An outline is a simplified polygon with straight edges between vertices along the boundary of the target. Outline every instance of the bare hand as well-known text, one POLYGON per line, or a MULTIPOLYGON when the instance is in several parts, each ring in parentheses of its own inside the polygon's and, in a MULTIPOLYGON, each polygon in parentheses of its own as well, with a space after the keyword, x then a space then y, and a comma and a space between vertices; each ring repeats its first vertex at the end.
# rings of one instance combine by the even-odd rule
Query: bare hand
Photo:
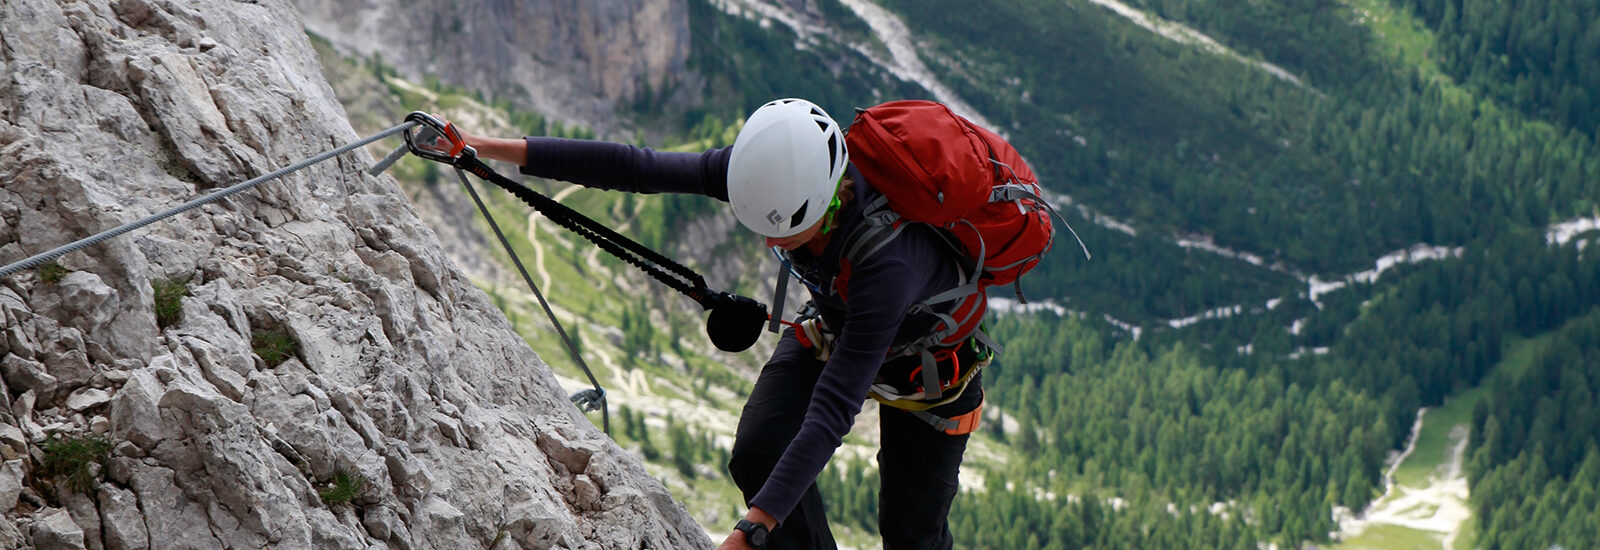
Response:
POLYGON ((717 550, 751 550, 751 548, 747 543, 744 531, 734 530, 717 548, 717 550))
MULTIPOLYGON (((719 545, 717 550, 754 550, 748 543, 746 532, 736 529, 719 545)), ((775 517, 758 507, 751 507, 743 518, 764 525, 770 530, 774 529, 778 523, 775 517)))

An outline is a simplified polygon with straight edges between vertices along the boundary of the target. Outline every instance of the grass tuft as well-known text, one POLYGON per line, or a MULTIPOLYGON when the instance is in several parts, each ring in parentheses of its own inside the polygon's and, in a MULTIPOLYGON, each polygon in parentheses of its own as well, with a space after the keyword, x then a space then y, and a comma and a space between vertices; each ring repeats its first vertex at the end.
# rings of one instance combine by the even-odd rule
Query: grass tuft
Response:
POLYGON ((45 477, 63 479, 67 487, 78 493, 89 494, 97 485, 101 470, 91 468, 91 464, 102 465, 107 461, 111 448, 110 440, 102 436, 88 436, 72 438, 60 438, 52 435, 42 446, 43 454, 41 472, 45 477))
POLYGON ((161 329, 165 329, 177 323, 182 317, 181 299, 189 293, 187 280, 177 279, 153 280, 151 284, 154 292, 155 312, 158 324, 161 329))
POLYGON ((38 269, 39 276, 42 281, 49 284, 54 284, 60 281, 62 277, 69 271, 54 260, 41 265, 38 269))
POLYGON ((263 360, 269 368, 275 367, 282 363, 299 352, 299 343, 283 329, 254 329, 252 333, 251 343, 253 352, 263 360))
POLYGON ((169 145, 165 145, 157 160, 158 164, 169 176, 189 184, 198 186, 203 184, 204 180, 188 167, 181 162, 179 153, 169 145))
POLYGON ((329 486, 319 491, 319 496, 325 504, 332 505, 349 503, 366 491, 366 480, 358 473, 346 471, 341 471, 334 474, 329 486))

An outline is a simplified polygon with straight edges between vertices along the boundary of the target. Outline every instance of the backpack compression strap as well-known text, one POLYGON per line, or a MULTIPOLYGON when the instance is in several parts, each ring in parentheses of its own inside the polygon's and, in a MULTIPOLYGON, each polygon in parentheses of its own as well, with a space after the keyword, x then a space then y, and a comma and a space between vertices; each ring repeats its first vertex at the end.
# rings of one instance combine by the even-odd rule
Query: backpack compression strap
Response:
MULTIPOLYGON (((994 186, 991 191, 990 202, 1007 202, 1025 199, 1030 199, 1045 209, 1065 226, 1073 236, 1088 259, 1093 259, 1085 244, 1063 216, 1047 201, 1032 189, 1025 185, 1014 183, 1018 181, 1013 174, 1010 183, 994 186)), ((991 158, 991 162, 1010 171, 1010 167, 996 160, 991 158)), ((1004 266, 1000 269, 1005 269, 1012 266, 1004 266)))

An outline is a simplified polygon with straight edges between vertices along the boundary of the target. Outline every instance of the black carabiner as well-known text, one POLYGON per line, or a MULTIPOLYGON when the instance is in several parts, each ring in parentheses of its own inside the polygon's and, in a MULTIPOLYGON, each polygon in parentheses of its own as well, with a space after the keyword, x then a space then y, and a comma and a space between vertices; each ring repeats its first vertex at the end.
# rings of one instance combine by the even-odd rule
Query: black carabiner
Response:
POLYGON ((417 143, 418 135, 414 131, 416 127, 408 128, 404 133, 405 142, 411 153, 426 159, 455 166, 461 159, 477 156, 475 150, 466 144, 460 133, 452 123, 445 122, 423 111, 413 111, 405 117, 405 121, 416 122, 432 131, 436 137, 434 143, 424 144, 417 143), (449 142, 449 149, 441 149, 436 146, 439 137, 449 142))

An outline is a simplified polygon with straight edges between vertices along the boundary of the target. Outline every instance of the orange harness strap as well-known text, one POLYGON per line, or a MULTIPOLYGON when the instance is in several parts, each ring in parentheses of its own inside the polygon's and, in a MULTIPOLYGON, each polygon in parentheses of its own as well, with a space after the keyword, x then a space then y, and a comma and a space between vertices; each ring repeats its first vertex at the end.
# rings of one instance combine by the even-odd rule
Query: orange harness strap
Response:
POLYGON ((941 417, 925 411, 906 411, 926 422, 936 429, 953 436, 966 435, 976 431, 980 424, 983 404, 982 402, 970 412, 950 418, 941 417))

